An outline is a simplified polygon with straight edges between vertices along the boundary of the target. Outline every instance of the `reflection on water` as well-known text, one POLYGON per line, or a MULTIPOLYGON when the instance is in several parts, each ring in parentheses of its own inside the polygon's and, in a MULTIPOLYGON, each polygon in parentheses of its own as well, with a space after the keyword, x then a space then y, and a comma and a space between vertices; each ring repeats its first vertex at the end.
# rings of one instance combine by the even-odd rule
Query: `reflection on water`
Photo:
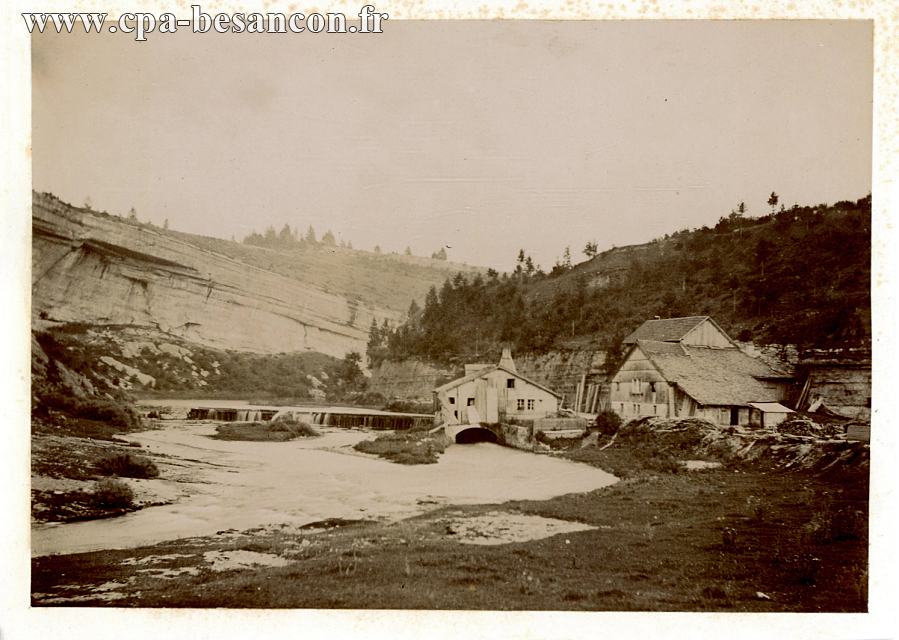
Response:
POLYGON ((36 555, 139 546, 177 538, 212 534, 225 529, 244 529, 266 524, 305 524, 327 518, 403 518, 443 504, 498 503, 513 499, 545 499, 561 494, 593 490, 616 481, 612 475, 586 465, 484 443, 450 446, 435 465, 404 466, 355 453, 351 445, 374 434, 342 429, 323 429, 323 437, 282 443, 221 441, 208 438, 215 425, 173 422, 170 428, 128 435, 153 452, 167 454, 194 461, 189 471, 191 496, 175 504, 148 508, 117 518, 50 526, 36 526, 32 533, 32 553, 36 555))

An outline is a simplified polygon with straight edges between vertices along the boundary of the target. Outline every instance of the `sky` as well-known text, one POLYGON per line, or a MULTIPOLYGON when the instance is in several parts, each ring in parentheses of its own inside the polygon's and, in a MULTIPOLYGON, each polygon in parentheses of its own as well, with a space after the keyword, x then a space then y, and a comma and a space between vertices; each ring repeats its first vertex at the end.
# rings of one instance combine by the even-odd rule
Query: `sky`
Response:
POLYGON ((858 199, 871 191, 872 26, 870 22, 782 21, 390 21, 382 34, 151 34, 144 43, 122 34, 35 35, 32 48, 33 186, 73 203, 124 215, 133 206, 140 219, 184 231, 239 240, 270 225, 330 230, 356 247, 428 255, 445 246, 451 260, 510 270, 521 247, 548 271, 568 245, 577 260, 586 242, 595 239, 600 249, 646 241, 680 229, 713 224, 744 200, 750 216, 766 214, 768 195, 775 190, 787 206, 858 199))

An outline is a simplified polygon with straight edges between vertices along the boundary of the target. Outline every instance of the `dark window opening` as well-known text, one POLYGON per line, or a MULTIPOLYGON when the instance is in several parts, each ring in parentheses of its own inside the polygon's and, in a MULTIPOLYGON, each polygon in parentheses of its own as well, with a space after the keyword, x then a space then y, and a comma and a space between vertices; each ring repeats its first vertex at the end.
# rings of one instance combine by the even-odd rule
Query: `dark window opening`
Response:
POLYGON ((449 397, 449 403, 451 404, 455 404, 455 397, 449 397))
POLYGON ((473 406, 475 403, 475 399, 473 398, 467 398, 467 405, 465 406, 473 406))
POLYGON ((508 379, 507 380, 507 388, 511 389, 515 388, 515 379, 510 379, 512 378, 508 379))
POLYGON ((730 414, 730 425, 735 426, 739 424, 739 407, 731 407, 730 414))

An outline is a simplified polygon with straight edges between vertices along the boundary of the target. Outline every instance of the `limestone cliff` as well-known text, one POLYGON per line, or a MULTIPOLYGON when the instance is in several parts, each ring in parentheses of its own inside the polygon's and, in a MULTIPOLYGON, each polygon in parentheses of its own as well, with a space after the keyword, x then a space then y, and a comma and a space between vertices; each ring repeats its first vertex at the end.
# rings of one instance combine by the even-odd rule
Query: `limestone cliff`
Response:
POLYGON ((461 370, 455 370, 445 367, 439 367, 414 359, 402 361, 384 361, 373 371, 368 387, 371 392, 379 393, 389 399, 398 398, 404 400, 418 402, 431 402, 433 390, 438 386, 461 375, 461 370))
POLYGON ((526 353, 514 355, 518 371, 523 375, 544 385, 563 395, 565 406, 572 406, 582 376, 587 375, 587 383, 604 382, 606 377, 601 370, 605 359, 605 351, 585 348, 568 350, 555 350, 540 354, 526 353))
POLYGON ((35 325, 53 321, 152 328, 215 348, 271 353, 311 350, 339 357, 352 350, 364 353, 371 319, 396 323, 402 318, 402 312, 329 292, 301 280, 266 270, 199 247, 163 230, 107 215, 73 207, 47 194, 33 194, 32 312, 35 325))

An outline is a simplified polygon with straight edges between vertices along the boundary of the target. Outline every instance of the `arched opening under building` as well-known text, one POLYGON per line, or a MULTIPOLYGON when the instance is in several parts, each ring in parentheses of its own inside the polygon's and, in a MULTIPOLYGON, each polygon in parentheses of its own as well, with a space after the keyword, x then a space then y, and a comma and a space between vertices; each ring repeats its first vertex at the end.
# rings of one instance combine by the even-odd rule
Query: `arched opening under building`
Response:
POLYGON ((498 443, 498 438, 493 432, 487 429, 478 427, 474 427, 465 429, 456 434, 455 441, 458 444, 470 444, 482 442, 498 443))

